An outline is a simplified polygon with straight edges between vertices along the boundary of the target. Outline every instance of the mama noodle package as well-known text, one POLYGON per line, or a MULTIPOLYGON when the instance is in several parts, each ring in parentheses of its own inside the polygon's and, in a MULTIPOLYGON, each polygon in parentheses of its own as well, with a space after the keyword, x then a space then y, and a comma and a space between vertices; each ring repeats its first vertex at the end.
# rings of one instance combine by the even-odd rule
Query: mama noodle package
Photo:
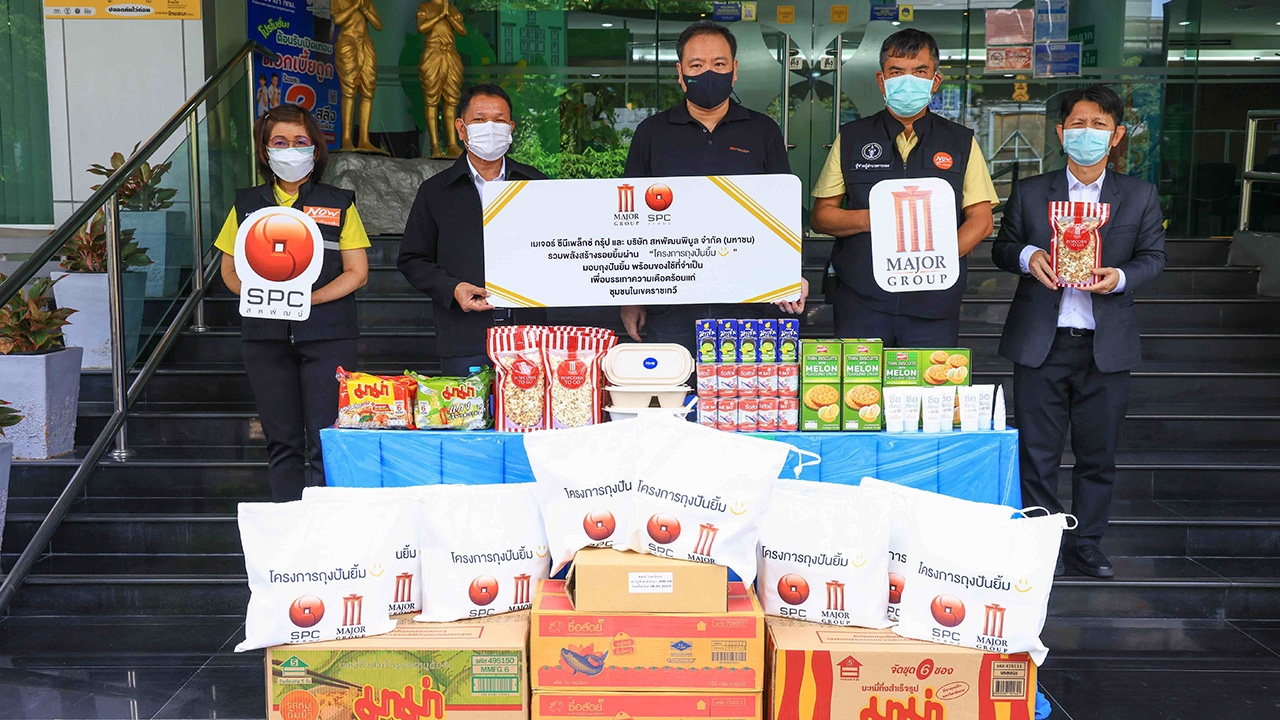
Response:
POLYGON ((860 488, 869 493, 881 493, 891 497, 888 576, 889 592, 888 619, 896 622, 899 618, 899 607, 911 561, 908 550, 911 529, 917 522, 917 508, 923 506, 950 518, 969 518, 980 523, 993 523, 1009 519, 1015 511, 1008 506, 975 502, 896 484, 865 476, 861 481, 860 488))
POLYGON ((547 541, 533 487, 527 484, 508 485, 441 485, 431 488, 431 501, 422 504, 422 571, 425 579, 422 614, 416 619, 421 622, 446 622, 528 609, 539 581, 548 577, 549 566, 547 541))
POLYGON ((987 522, 970 517, 957 517, 934 506, 917 506, 917 521, 912 527, 908 547, 912 561, 906 573, 906 586, 902 593, 900 621, 894 630, 899 636, 1005 654, 1028 652, 1037 665, 1041 665, 1049 652, 1039 638, 1045 619, 1062 532, 1074 522, 1074 517, 1062 514, 987 522))
POLYGON ((240 503, 238 519, 251 595, 246 621, 246 639, 236 647, 237 652, 285 644, 353 638, 389 633, 396 625, 387 612, 394 599, 393 588, 386 580, 406 539, 413 531, 414 516, 418 513, 418 503, 402 502, 397 504, 292 502, 288 503, 240 503))
POLYGON ((768 500, 792 446, 782 443, 726 433, 665 416, 643 417, 634 420, 529 436, 525 444, 537 485, 557 569, 570 561, 578 549, 590 546, 607 546, 666 557, 728 566, 750 585, 756 573, 755 549, 768 500))
POLYGON ((890 495, 864 491, 857 487, 801 481, 778 480, 765 518, 759 545, 759 595, 766 614, 828 624, 880 628, 890 626, 885 614, 887 594, 890 495))

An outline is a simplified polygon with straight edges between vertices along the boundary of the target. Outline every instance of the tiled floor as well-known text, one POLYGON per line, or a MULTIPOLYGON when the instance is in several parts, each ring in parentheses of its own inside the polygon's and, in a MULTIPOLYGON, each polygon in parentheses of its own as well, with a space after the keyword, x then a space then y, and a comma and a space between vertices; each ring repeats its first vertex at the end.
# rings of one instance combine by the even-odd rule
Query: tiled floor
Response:
MULTIPOLYGON (((41 618, 10 618, 0 623, 0 718, 69 719, 202 718, 264 718, 264 678, 261 653, 236 654, 231 650, 242 637, 241 619, 216 617, 148 621, 41 618)), ((1053 650, 1041 674, 1041 686, 1055 708, 1052 717, 1062 720, 1186 720, 1206 718, 1280 718, 1280 620, 1235 624, 1222 621, 1051 620, 1042 637, 1053 650)))

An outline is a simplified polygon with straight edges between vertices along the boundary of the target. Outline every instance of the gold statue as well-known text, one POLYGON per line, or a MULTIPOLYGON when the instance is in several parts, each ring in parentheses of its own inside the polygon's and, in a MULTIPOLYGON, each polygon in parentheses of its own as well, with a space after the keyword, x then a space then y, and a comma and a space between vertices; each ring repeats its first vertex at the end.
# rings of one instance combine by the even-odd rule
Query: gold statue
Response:
POLYGON ((383 28, 372 0, 332 0, 331 7, 332 19, 340 30, 335 45, 335 55, 342 95, 341 106, 342 124, 341 151, 353 151, 386 152, 371 143, 369 136, 372 100, 376 90, 377 74, 376 52, 365 23, 379 31, 383 28), (352 128, 357 93, 360 97, 358 142, 352 143, 352 128))
POLYGON ((446 0, 428 0, 420 5, 417 14, 417 30, 426 36, 419 66, 420 83, 425 97, 426 121, 431 147, 430 156, 434 158, 458 158, 462 153, 455 128, 456 108, 460 97, 463 68, 461 58, 456 48, 455 34, 466 35, 462 14, 446 0), (444 102, 444 124, 447 135, 448 147, 441 150, 437 122, 440 102, 444 102))

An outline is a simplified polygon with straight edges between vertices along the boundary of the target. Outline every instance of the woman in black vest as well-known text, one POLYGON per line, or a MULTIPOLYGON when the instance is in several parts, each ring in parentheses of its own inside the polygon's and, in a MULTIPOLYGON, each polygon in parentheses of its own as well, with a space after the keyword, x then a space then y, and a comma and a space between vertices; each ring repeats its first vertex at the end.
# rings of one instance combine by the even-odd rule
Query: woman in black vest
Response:
POLYGON ((283 105, 269 110, 255 122, 254 135, 258 170, 267 183, 238 191, 235 204, 214 245, 224 253, 220 271, 228 289, 239 295, 242 283, 235 270, 234 252, 239 224, 253 212, 274 205, 292 206, 315 219, 323 237, 322 271, 312 287, 310 317, 304 322, 258 318, 242 318, 243 358, 267 444, 272 498, 278 502, 300 499, 304 487, 325 485, 319 432, 335 423, 339 391, 335 376, 336 367, 356 367, 358 328, 354 292, 366 284, 368 273, 367 249, 370 243, 354 204, 354 192, 319 183, 328 159, 325 136, 311 113, 297 105, 283 105))

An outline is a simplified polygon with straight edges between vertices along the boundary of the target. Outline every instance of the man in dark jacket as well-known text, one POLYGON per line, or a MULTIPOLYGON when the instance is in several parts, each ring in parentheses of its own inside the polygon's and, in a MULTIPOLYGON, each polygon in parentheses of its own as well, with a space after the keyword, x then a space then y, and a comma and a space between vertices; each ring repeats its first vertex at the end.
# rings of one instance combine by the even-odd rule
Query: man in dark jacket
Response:
MULTIPOLYGON (((1072 512, 1079 526, 1065 536, 1057 573, 1065 572, 1064 560, 1084 574, 1102 578, 1114 577, 1114 567, 1098 545, 1108 524, 1120 427, 1127 410, 1131 369, 1141 362, 1140 337, 1132 294, 1157 279, 1166 264, 1165 235, 1156 186, 1106 169, 1109 153, 1124 135, 1122 99, 1109 87, 1098 85, 1064 94, 1058 131, 1068 158, 1068 168, 1020 181, 1012 191, 993 250, 993 259, 1000 268, 1021 275, 1003 332, 999 354, 1014 362, 1013 404, 1019 433, 1023 505, 1064 511, 1055 491, 1068 424, 1074 453, 1072 512), (1074 222, 1083 228, 1105 216, 1107 221, 1100 228, 1101 264, 1089 285, 1079 288, 1059 288, 1050 256, 1051 242, 1074 222), (1092 219, 1073 221, 1069 203, 1085 203, 1092 219)), ((1078 230, 1068 238, 1080 241, 1078 230)))
MULTIPOLYGON (((466 375, 469 367, 490 364, 486 350, 487 331, 495 322, 495 309, 489 302, 485 285, 482 209, 481 201, 484 184, 497 180, 545 179, 543 172, 506 158, 514 128, 513 113, 509 96, 496 85, 480 84, 465 90, 460 98, 455 128, 468 149, 451 167, 422 183, 408 218, 397 265, 410 283, 432 298, 438 351, 443 375, 466 375)), ((514 322, 536 324, 546 323, 545 310, 516 310, 514 322)))

